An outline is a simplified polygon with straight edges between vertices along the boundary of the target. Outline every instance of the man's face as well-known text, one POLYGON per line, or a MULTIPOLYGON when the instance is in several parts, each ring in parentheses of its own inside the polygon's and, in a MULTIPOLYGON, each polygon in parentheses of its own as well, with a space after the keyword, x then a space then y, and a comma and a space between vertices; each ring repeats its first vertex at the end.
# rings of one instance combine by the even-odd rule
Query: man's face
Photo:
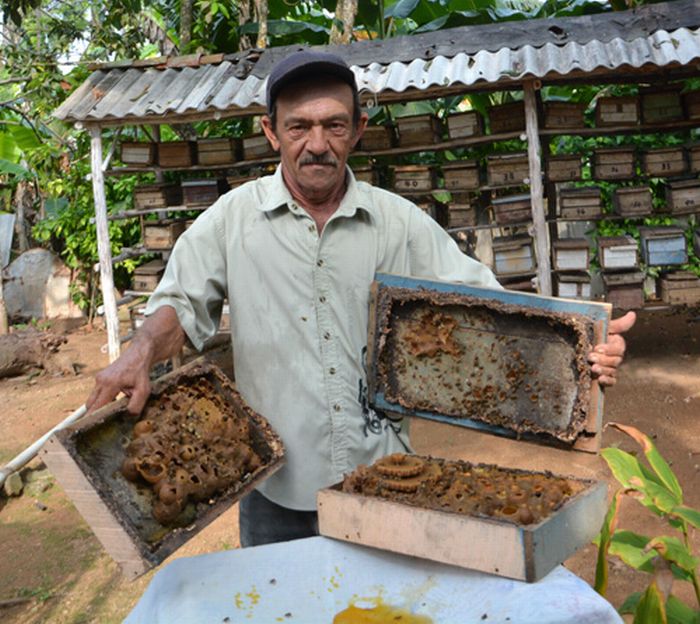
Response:
POLYGON ((316 82, 304 82, 286 87, 277 98, 276 128, 272 127, 270 119, 265 116, 262 121, 263 129, 275 150, 279 150, 287 182, 310 201, 322 201, 336 192, 344 183, 346 162, 350 152, 360 137, 367 122, 367 115, 363 114, 357 127, 353 128, 353 97, 351 88, 343 82, 331 81, 321 84, 316 82))

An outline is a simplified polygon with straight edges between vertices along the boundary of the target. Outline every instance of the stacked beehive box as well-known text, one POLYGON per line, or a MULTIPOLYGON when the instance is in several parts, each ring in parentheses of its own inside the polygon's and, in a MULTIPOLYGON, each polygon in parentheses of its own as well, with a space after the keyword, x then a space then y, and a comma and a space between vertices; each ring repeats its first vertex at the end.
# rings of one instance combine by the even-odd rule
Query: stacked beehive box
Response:
POLYGON ((578 299, 591 299, 591 279, 589 274, 590 258, 590 244, 586 238, 568 238, 554 241, 552 245, 553 267, 556 272, 554 281, 557 286, 557 293, 559 297, 578 299))
POLYGON ((616 308, 631 309, 642 307, 644 302, 644 292, 643 288, 644 274, 638 270, 639 264, 638 244, 632 236, 615 236, 598 238, 598 260, 603 273, 606 300, 616 308))

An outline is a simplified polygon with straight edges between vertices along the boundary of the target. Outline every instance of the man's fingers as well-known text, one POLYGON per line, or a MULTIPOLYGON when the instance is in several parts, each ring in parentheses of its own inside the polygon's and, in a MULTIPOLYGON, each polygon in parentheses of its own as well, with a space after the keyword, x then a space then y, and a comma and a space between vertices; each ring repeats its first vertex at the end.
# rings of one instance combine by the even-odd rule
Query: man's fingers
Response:
POLYGON ((605 386, 612 386, 616 384, 617 382, 617 378, 613 376, 603 375, 598 378, 598 381, 600 385, 605 386))
POLYGON ((624 356, 626 349, 626 343, 623 337, 618 334, 610 334, 606 343, 602 343, 596 346, 594 350, 596 354, 600 354, 604 356, 613 356, 611 355, 624 356))
POLYGON ((138 415, 141 413, 150 393, 150 384, 146 384, 145 386, 138 386, 133 388, 130 397, 127 407, 128 412, 133 415, 138 415))
POLYGON ((630 311, 621 317, 610 321, 608 331, 609 334, 619 334, 628 331, 636 323, 636 312, 630 311))

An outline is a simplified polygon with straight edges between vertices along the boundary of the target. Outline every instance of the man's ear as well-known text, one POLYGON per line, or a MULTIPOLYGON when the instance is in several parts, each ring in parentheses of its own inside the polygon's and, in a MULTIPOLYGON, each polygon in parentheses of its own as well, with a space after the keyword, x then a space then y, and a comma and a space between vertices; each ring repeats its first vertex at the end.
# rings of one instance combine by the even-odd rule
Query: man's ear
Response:
POLYGON ((353 141, 353 150, 361 138, 367 126, 368 122, 368 115, 366 112, 362 112, 355 131, 355 135, 353 141))
POLYGON ((275 132, 273 128, 271 119, 268 115, 264 115, 261 119, 260 123, 262 128, 265 135, 272 147, 275 151, 279 151, 280 147, 280 143, 276 136, 275 132))

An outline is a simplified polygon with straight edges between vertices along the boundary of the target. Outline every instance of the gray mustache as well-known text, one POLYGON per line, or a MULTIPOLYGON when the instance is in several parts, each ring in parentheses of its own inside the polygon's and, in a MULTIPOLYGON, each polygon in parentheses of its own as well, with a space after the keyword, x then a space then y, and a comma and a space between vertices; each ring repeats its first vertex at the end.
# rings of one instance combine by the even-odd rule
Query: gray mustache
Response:
POLYGON ((320 155, 312 155, 314 154, 303 157, 300 161, 301 166, 310 164, 329 165, 335 167, 338 165, 337 161, 331 156, 326 154, 320 155))

